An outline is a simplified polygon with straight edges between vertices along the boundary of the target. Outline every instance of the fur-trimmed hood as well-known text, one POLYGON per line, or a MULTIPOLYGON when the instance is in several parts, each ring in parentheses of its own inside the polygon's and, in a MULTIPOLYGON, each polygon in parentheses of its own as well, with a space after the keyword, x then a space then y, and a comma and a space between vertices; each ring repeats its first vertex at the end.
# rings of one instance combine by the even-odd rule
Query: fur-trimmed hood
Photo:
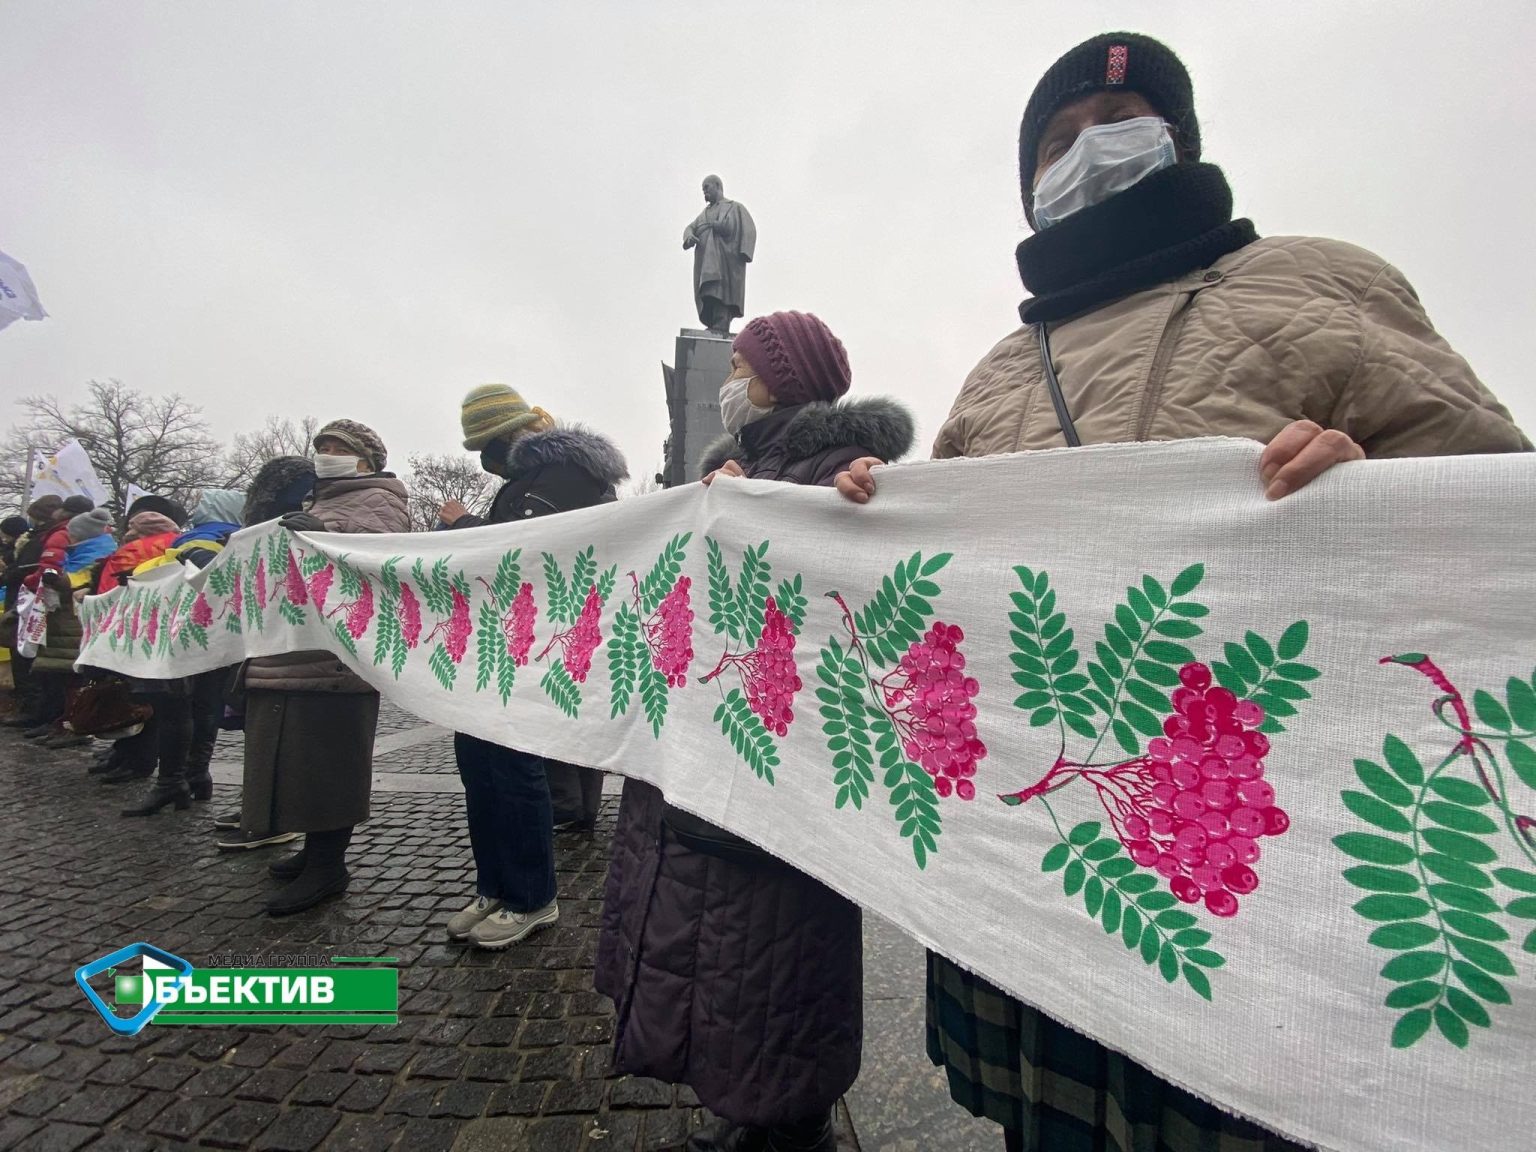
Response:
POLYGON ((600 434, 579 425, 567 425, 517 437, 510 448, 507 464, 507 478, 514 480, 540 467, 557 464, 573 465, 580 468, 606 484, 615 485, 628 478, 629 473, 623 455, 612 441, 600 434))
POLYGON ((313 486, 315 475, 313 462, 305 457, 281 456, 269 460, 262 465, 248 487, 244 506, 240 518, 244 525, 255 525, 302 507, 303 498, 313 486))
MULTIPOLYGON (((896 400, 884 396, 840 401, 834 404, 815 402, 799 406, 785 413, 789 422, 782 435, 783 448, 789 461, 802 460, 839 447, 858 446, 887 463, 894 463, 911 451, 915 436, 915 422, 907 408, 896 400)), ((743 461, 751 456, 737 437, 727 435, 718 439, 707 448, 701 459, 700 475, 708 475, 730 460, 743 461)))

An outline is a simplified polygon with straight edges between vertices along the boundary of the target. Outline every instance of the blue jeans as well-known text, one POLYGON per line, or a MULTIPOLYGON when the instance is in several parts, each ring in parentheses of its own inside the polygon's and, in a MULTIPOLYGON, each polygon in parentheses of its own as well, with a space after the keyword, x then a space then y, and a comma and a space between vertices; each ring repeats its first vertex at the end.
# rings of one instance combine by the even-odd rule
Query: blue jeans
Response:
POLYGON ((468 827, 477 873, 477 894, 501 901, 512 912, 528 913, 553 902, 556 892, 551 801, 543 759, 461 733, 455 733, 455 751, 459 773, 465 789, 468 827))

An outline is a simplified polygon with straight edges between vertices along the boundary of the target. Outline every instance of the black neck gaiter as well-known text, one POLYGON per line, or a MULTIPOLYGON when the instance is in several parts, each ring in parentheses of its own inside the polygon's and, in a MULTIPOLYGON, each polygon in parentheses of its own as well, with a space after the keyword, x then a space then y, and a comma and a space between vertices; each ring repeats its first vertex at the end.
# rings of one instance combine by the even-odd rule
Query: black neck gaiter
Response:
POLYGON ((1015 252, 1020 276, 1031 297, 1019 306, 1020 318, 1028 324, 1062 319, 1205 266, 1259 238, 1249 219, 1232 220, 1232 194, 1220 167, 1205 163, 1179 163, 1154 173, 1103 202, 1081 210, 1021 242, 1015 252))

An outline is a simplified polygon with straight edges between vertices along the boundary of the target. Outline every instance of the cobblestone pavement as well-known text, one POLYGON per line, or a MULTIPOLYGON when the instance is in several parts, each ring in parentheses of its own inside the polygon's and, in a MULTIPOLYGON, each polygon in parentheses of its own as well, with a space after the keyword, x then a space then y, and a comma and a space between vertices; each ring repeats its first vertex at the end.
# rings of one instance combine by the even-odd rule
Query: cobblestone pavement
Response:
MULTIPOLYGON (((674 1148, 707 1117, 688 1089, 610 1073, 611 1005, 591 989, 591 963, 616 800, 608 799, 597 834, 558 838, 559 926, 502 953, 479 952, 446 944, 441 923, 473 893, 461 798, 445 736, 394 710, 385 710, 372 819, 360 829, 349 858, 355 880, 348 896, 297 916, 274 921, 261 911, 273 884, 265 869, 281 850, 218 854, 208 816, 238 804, 238 744, 222 743, 215 801, 147 819, 121 820, 116 812, 136 788, 103 788, 86 775, 87 755, 34 749, 9 730, 0 733, 0 841, 6 845, 0 884, 0 1149, 147 1149, 176 1148, 477 1150, 510 1149, 587 1152, 674 1148), (73 984, 74 968, 124 944, 145 939, 199 964, 217 952, 392 956, 400 961, 401 1019, 389 1027, 150 1027, 134 1038, 112 1035, 73 984), (429 790, 388 786, 415 773, 434 776, 429 790)), ((841 1108, 843 1149, 858 1148, 841 1108)))

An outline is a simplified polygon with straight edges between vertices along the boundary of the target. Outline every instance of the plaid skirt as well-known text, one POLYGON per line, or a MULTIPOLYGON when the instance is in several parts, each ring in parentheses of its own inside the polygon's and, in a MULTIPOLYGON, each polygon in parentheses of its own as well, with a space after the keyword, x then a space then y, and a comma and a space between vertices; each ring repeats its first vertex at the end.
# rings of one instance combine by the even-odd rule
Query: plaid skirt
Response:
POLYGON ((1145 1068, 1047 1017, 931 951, 927 960, 927 1047, 930 1060, 945 1068, 952 1098, 975 1116, 991 1119, 1020 1135, 1022 1152, 1303 1152, 1304 1147, 1229 1114, 1164 1081, 1145 1068))

